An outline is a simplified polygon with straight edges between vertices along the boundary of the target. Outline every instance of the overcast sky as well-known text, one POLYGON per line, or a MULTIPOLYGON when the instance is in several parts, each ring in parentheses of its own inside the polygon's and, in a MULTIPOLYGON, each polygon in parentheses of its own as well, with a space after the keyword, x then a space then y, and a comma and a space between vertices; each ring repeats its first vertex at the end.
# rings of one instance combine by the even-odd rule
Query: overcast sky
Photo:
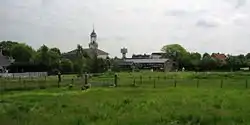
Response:
POLYGON ((163 45, 176 43, 184 46, 189 51, 197 51, 202 53, 207 52, 222 52, 232 54, 246 53, 250 51, 250 0, 0 0, 0 40, 10 40, 23 42, 37 48, 43 44, 53 47, 58 47, 64 52, 69 51, 75 48, 77 44, 81 44, 84 48, 88 48, 89 36, 92 30, 92 26, 94 23, 98 38, 99 48, 108 52, 113 56, 121 56, 120 51, 120 47, 127 47, 130 55, 134 53, 145 53, 158 52, 163 45))

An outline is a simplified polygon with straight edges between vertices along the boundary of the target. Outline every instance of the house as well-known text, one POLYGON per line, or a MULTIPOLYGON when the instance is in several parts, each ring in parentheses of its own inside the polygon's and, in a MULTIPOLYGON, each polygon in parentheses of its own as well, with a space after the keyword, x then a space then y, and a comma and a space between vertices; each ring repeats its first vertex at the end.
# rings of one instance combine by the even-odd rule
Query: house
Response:
MULTIPOLYGON (((89 48, 86 48, 82 50, 84 51, 89 55, 87 56, 92 57, 95 53, 93 52, 96 52, 97 56, 97 58, 99 58, 106 59, 109 55, 110 54, 100 49, 98 49, 97 36, 97 35, 94 29, 93 29, 92 33, 90 35, 90 39, 89 48)), ((70 59, 72 59, 76 58, 75 55, 76 57, 77 50, 75 50, 77 49, 73 50, 69 52, 63 54, 63 57, 70 59)))
POLYGON ((224 64, 228 63, 226 62, 227 56, 224 54, 217 53, 213 53, 211 56, 211 57, 220 61, 222 65, 223 64, 224 64))
POLYGON ((150 57, 150 55, 144 54, 143 55, 141 54, 137 55, 133 54, 132 57, 132 59, 149 59, 150 57))
POLYGON ((132 70, 132 68, 143 69, 151 69, 163 71, 168 72, 172 70, 173 68, 173 62, 171 60, 167 59, 149 59, 151 58, 147 59, 135 59, 131 58, 129 59, 125 59, 121 62, 119 63, 120 67, 128 67, 126 68, 130 67, 132 70))
POLYGON ((164 55, 164 53, 158 52, 156 53, 152 53, 151 56, 152 59, 159 59, 163 57, 164 55))
POLYGON ((0 49, 0 72, 5 72, 6 70, 6 66, 7 68, 10 64, 11 66, 11 63, 14 61, 8 57, 3 55, 2 53, 2 49, 0 49))

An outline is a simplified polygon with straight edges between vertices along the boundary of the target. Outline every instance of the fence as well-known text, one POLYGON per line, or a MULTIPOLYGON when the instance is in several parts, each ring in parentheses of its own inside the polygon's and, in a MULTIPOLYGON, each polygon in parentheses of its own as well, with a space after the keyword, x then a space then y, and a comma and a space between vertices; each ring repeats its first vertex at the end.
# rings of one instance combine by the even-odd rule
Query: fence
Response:
POLYGON ((19 78, 20 77, 25 78, 30 77, 28 78, 35 77, 43 77, 48 76, 47 72, 27 72, 25 73, 0 73, 0 77, 6 77, 19 78))
POLYGON ((84 83, 84 79, 73 77, 75 76, 63 76, 61 81, 60 83, 57 77, 58 76, 46 76, 42 77, 6 77, 0 78, 0 89, 1 91, 5 91, 24 90, 28 90, 39 89, 43 89, 57 87, 63 87, 68 86, 71 84, 73 84, 75 86, 82 86, 84 83))
POLYGON ((151 88, 159 88, 178 87, 183 87, 202 88, 224 88, 237 89, 248 88, 249 84, 248 86, 249 80, 247 79, 229 79, 231 78, 224 79, 226 78, 220 79, 214 79, 216 78, 210 79, 186 79, 188 78, 183 79, 179 78, 180 79, 161 77, 141 76, 137 77, 122 77, 118 78, 118 86, 125 87, 132 87, 151 88))
POLYGON ((61 82, 58 82, 57 76, 32 77, 8 77, 0 78, 0 90, 3 91, 22 90, 43 89, 53 87, 69 86, 71 85, 78 89, 87 84, 90 83, 92 87, 129 87, 152 88, 159 88, 180 87, 203 88, 222 88, 241 89, 249 87, 248 83, 249 79, 234 79, 230 78, 216 79, 215 78, 211 79, 187 79, 178 78, 180 79, 172 78, 168 78, 165 76, 123 76, 111 75, 107 76, 101 75, 85 75, 84 78, 77 78, 71 75, 67 76, 63 76, 61 82))

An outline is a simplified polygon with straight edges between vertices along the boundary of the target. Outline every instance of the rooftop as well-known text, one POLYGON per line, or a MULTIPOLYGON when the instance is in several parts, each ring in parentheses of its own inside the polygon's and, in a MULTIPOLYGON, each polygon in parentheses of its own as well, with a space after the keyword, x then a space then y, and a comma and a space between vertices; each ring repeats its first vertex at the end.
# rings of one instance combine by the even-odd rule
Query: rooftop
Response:
POLYGON ((123 61, 127 62, 140 63, 164 63, 170 60, 168 59, 126 59, 123 61))
POLYGON ((11 64, 11 60, 7 57, 2 54, 2 51, 0 51, 0 67, 5 66, 9 66, 11 64))

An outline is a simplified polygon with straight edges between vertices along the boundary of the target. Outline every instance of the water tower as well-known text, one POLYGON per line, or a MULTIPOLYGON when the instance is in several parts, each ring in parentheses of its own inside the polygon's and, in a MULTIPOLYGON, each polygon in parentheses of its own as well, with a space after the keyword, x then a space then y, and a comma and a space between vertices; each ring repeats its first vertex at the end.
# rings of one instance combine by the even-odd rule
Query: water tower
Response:
POLYGON ((121 51, 123 60, 124 59, 126 59, 126 55, 128 52, 127 48, 122 48, 121 51))

